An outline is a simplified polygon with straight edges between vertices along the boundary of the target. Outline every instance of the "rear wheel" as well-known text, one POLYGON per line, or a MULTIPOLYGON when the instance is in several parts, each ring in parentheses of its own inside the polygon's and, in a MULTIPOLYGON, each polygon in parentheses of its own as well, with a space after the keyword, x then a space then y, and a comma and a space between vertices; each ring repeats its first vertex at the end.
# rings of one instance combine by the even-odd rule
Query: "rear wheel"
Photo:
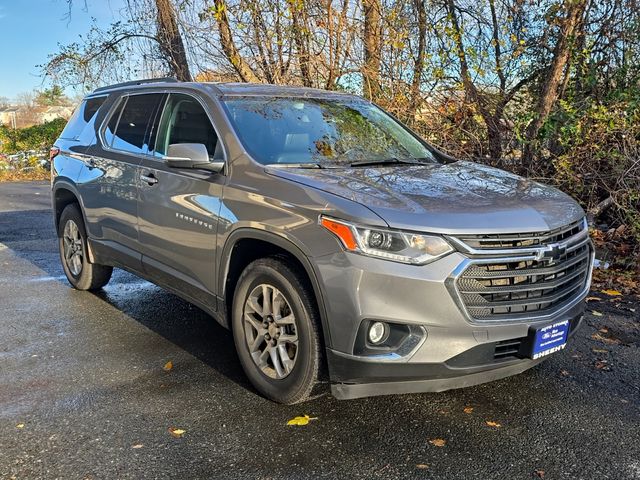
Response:
POLYGON ((87 236, 82 215, 76 203, 66 206, 61 215, 58 226, 59 248, 63 269, 68 280, 75 289, 82 290, 96 290, 107 284, 112 274, 112 267, 90 263, 88 257, 87 236))
POLYGON ((318 380, 321 363, 320 337, 314 300, 303 275, 280 258, 267 258, 254 261, 243 272, 236 287, 232 311, 232 323, 235 345, 245 373, 256 389, 265 396, 280 403, 293 404, 307 400, 318 380))

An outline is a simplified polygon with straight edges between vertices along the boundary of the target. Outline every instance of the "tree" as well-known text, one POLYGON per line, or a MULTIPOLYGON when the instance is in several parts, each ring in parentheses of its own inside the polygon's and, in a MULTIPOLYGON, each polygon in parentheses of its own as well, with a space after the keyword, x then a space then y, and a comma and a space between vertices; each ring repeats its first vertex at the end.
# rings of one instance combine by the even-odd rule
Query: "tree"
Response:
POLYGON ((51 88, 45 89, 36 93, 35 103, 39 105, 44 106, 60 105, 68 103, 68 99, 67 99, 61 86, 57 85, 53 85, 51 88))

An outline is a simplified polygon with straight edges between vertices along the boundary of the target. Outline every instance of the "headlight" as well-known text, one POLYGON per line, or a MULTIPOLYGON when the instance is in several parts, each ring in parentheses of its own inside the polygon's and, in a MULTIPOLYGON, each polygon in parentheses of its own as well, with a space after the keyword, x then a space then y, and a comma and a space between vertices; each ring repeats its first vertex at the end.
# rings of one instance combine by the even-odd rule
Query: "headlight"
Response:
POLYGON ((453 251, 452 247, 441 237, 432 235, 399 231, 356 225, 341 220, 337 220, 322 216, 319 223, 339 238, 346 249, 366 255, 409 264, 423 264, 428 263, 453 251))

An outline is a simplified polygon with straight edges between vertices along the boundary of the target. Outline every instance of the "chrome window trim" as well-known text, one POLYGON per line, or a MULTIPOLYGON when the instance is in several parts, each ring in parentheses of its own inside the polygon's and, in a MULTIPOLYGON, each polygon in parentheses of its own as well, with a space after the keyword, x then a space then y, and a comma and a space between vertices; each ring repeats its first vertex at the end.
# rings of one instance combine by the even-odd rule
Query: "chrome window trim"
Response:
MULTIPOLYGON (((216 133, 218 140, 222 143, 225 167, 223 174, 227 174, 228 162, 229 157, 227 147, 222 139, 209 111, 206 105, 201 98, 192 92, 188 92, 179 88, 150 88, 127 92, 120 93, 116 101, 101 124, 98 133, 97 137, 103 150, 139 158, 144 157, 158 162, 164 159, 158 155, 155 155, 155 151, 149 151, 142 153, 135 153, 124 150, 112 148, 105 143, 103 135, 108 123, 122 101, 128 101, 129 96, 149 94, 183 94, 191 97, 199 103, 205 112, 216 133)), ((162 106, 162 114, 166 105, 167 98, 162 106)), ((122 110, 121 115, 126 107, 126 102, 122 110)))

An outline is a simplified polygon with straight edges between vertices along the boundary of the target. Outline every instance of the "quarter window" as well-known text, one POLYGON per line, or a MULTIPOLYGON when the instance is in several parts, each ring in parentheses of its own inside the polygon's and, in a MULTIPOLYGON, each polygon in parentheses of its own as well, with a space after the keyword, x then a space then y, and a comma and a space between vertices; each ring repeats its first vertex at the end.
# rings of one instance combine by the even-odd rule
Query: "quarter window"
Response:
POLYGON ((77 108, 66 126, 60 136, 62 138, 76 140, 83 138, 90 134, 90 142, 95 134, 94 127, 94 123, 99 109, 106 100, 106 96, 91 98, 85 99, 77 108))

